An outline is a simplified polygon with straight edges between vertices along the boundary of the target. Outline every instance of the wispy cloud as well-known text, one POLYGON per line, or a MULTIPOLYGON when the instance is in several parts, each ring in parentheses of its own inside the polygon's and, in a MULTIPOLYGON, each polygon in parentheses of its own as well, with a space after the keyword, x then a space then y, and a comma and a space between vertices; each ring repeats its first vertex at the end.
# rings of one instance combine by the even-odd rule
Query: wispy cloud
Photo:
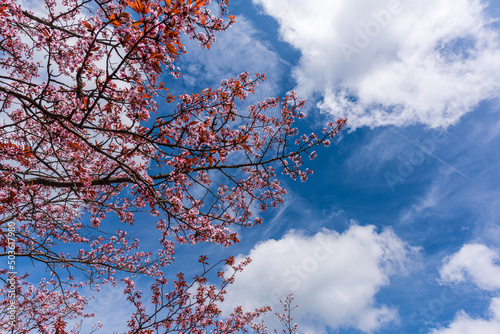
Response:
POLYGON ((98 322, 102 322, 102 331, 106 333, 123 333, 127 332, 127 322, 130 318, 130 316, 135 310, 134 308, 126 298, 123 292, 125 286, 120 282, 118 282, 116 287, 114 287, 110 284, 102 286, 99 292, 92 292, 88 291, 88 296, 93 296, 93 300, 89 304, 89 306, 84 310, 89 313, 94 313, 94 317, 82 321, 81 333, 86 333, 90 332, 92 326, 98 322))
POLYGON ((259 32, 253 24, 242 16, 238 16, 234 25, 223 33, 216 36, 216 41, 209 50, 200 48, 198 42, 189 40, 184 41, 188 51, 180 63, 183 74, 181 79, 185 86, 180 88, 188 90, 201 87, 217 87, 221 80, 236 76, 243 72, 266 74, 267 79, 264 84, 259 86, 255 96, 249 96, 251 102, 271 96, 277 96, 281 90, 278 83, 283 75, 285 67, 291 65, 283 59, 263 40, 259 38, 259 32))
POLYGON ((295 68, 294 73, 299 93, 312 98, 319 93, 321 97, 318 106, 323 112, 338 116, 347 116, 352 127, 368 126, 424 124, 430 127, 446 127, 457 122, 462 116, 476 107, 481 101, 499 96, 500 80, 500 38, 490 19, 484 12, 485 2, 478 0, 425 0, 416 2, 409 0, 369 0, 343 1, 253 0, 263 7, 264 11, 278 20, 282 38, 300 50, 302 55, 299 65, 295 68))
MULTIPOLYGON (((448 132, 440 138, 431 136, 418 142, 425 144, 424 150, 414 146, 415 152, 422 152, 428 164, 413 165, 415 172, 409 176, 399 174, 397 167, 388 170, 397 177, 402 177, 394 187, 396 191, 400 191, 408 181, 418 182, 420 177, 420 188, 411 194, 412 201, 407 203, 405 208, 401 210, 400 219, 401 223, 423 222, 431 218, 435 223, 446 217, 473 229, 471 238, 484 241, 498 242, 500 235, 500 230, 498 226, 500 196, 499 185, 499 178, 500 156, 497 148, 500 142, 496 115, 492 113, 488 114, 486 110, 481 110, 457 127, 450 128, 448 132), (464 220, 463 213, 470 213, 470 219, 464 220), (416 172, 422 172, 425 178, 416 172), (481 118, 476 117, 481 113, 481 118)), ((411 163, 418 154, 403 154, 408 159, 402 159, 411 163)))

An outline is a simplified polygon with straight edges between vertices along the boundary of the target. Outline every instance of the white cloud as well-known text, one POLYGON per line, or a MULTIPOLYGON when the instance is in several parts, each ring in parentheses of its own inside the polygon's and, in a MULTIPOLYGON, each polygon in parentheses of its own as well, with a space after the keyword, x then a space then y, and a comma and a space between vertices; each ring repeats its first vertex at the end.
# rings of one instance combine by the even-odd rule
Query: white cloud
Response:
MULTIPOLYGON (((480 288, 484 290, 497 291, 500 289, 500 265, 497 263, 500 258, 500 253, 497 252, 481 244, 467 244, 462 247, 460 251, 448 258, 440 271, 442 282, 463 282, 467 279, 470 280, 480 288)), ((435 329, 431 330, 430 334, 473 334, 477 333, 486 334, 495 334, 500 332, 500 297, 496 297, 491 300, 488 319, 474 318, 463 311, 459 311, 450 325, 445 328, 435 329)))
MULTIPOLYGON (((400 215, 400 223, 407 224, 415 221, 415 219, 418 219, 430 214, 434 217, 438 217, 438 215, 433 211, 437 210, 443 212, 444 210, 442 206, 439 206, 440 202, 448 197, 451 190, 444 185, 443 186, 443 182, 435 181, 431 185, 424 195, 416 198, 415 202, 408 207, 403 210, 400 215)), ((444 178, 446 175, 441 177, 444 178)))
POLYGON ((225 302, 222 307, 228 312, 233 307, 242 303, 245 309, 251 309, 265 305, 271 305, 274 311, 282 311, 278 300, 283 299, 289 293, 293 293, 298 306, 293 315, 303 328, 309 329, 314 328, 313 332, 318 333, 325 332, 327 328, 352 327, 368 333, 398 319, 398 313, 395 307, 377 304, 376 295, 380 288, 389 284, 389 277, 396 272, 403 270, 411 251, 390 229, 377 234, 374 227, 353 225, 343 235, 333 231, 325 230, 313 236, 305 236, 297 232, 291 232, 279 240, 270 240, 258 244, 249 254, 253 261, 244 271, 237 276, 235 284, 230 288, 225 302))
MULTIPOLYGON (((123 293, 125 286, 122 282, 118 282, 116 287, 114 287, 110 284, 103 285, 98 292, 87 290, 84 295, 87 297, 92 296, 93 298, 84 310, 87 313, 93 313, 95 317, 84 319, 82 321, 82 328, 81 333, 90 333, 92 326, 97 324, 97 322, 101 322, 102 326, 102 331, 97 332, 112 333, 126 333, 128 329, 127 323, 135 309, 130 302, 126 300, 127 296, 123 293)), ((148 293, 148 289, 144 289, 146 294, 148 293)), ((143 301, 148 301, 148 299, 144 297, 143 301)), ((73 326, 73 321, 69 323, 73 326)))
POLYGON ((462 247, 460 251, 448 258, 443 266, 440 270, 441 279, 445 282, 465 282, 467 278, 482 289, 491 291, 500 289, 500 266, 498 263, 500 257, 499 253, 481 244, 467 244, 462 247))
POLYGON ((432 334, 475 334, 479 333, 484 334, 498 334, 500 331, 500 298, 493 298, 489 308, 490 320, 472 318, 469 315, 462 311, 457 314, 454 320, 447 328, 435 329, 430 332, 432 334))
POLYGON ((303 56, 294 72, 298 93, 309 98, 319 93, 323 98, 318 105, 322 111, 338 116, 348 116, 351 127, 368 126, 422 124, 432 127, 446 127, 458 121, 462 115, 470 111, 482 100, 498 97, 500 82, 500 58, 499 33, 489 26, 490 20, 485 13, 485 3, 480 0, 424 0, 415 2, 411 0, 345 0, 335 1, 311 0, 306 2, 297 0, 253 0, 261 5, 266 13, 276 18, 280 25, 280 33, 283 39, 300 50, 303 56))

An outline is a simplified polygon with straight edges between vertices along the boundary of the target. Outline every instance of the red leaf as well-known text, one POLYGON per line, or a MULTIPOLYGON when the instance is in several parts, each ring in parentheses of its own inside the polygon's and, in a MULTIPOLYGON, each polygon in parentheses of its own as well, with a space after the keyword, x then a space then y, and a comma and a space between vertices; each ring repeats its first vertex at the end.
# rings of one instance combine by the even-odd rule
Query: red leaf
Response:
POLYGON ((151 64, 153 68, 154 71, 159 74, 162 73, 162 70, 160 65, 159 62, 152 62, 151 64))
POLYGON ((168 52, 172 55, 178 56, 178 52, 174 45, 170 43, 167 43, 166 45, 168 52))
POLYGON ((139 0, 137 0, 133 3, 129 1, 126 1, 129 6, 135 11, 140 14, 143 14, 144 16, 148 14, 150 10, 150 3, 148 2, 145 4, 143 4, 143 2, 139 0))
POLYGON ((87 28, 90 32, 92 29, 92 27, 90 23, 86 21, 81 22, 84 23, 82 24, 86 26, 84 27, 88 27, 87 28))
POLYGON ((136 27, 141 25, 143 22, 141 21, 136 21, 138 22, 134 22, 132 25, 132 27, 136 27))
MULTIPOLYGON (((229 238, 231 240, 236 243, 239 243, 239 238, 238 240, 237 235, 238 234, 234 233, 230 235, 229 238)), ((233 261, 234 263, 234 258, 233 261)))
POLYGON ((159 61, 163 61, 164 59, 164 55, 163 55, 159 53, 156 53, 152 55, 151 58, 158 59, 159 61))
POLYGON ((119 23, 119 18, 118 18, 115 13, 111 14, 110 18, 110 22, 113 26, 118 27, 122 26, 121 25, 120 21, 119 23))

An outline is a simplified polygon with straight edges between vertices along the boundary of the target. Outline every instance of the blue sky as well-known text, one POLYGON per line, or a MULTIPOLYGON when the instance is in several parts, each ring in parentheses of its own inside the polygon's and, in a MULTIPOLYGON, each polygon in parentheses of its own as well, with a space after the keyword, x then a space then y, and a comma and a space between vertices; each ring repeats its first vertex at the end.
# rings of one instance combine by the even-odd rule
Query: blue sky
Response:
MULTIPOLYGON (((500 333, 500 119, 498 114, 500 91, 500 4, 478 0, 393 0, 334 0, 232 0, 231 9, 238 23, 219 37, 211 50, 202 50, 193 42, 187 41, 188 54, 180 63, 184 77, 170 83, 172 93, 198 91, 244 71, 264 73, 268 79, 249 102, 283 94, 292 89, 307 100, 307 117, 301 126, 303 132, 320 131, 323 123, 341 116, 349 117, 349 127, 329 149, 320 149, 316 160, 309 164, 315 174, 305 183, 280 178, 288 190, 284 205, 277 210, 266 212, 262 226, 239 231, 241 244, 228 250, 217 247, 179 248, 176 260, 178 268, 189 272, 195 269, 185 265, 202 251, 215 258, 231 255, 250 256, 254 259, 229 291, 225 310, 240 304, 253 308, 265 304, 278 305, 277 300, 292 291, 299 306, 294 315, 302 330, 314 333, 500 333)), ((103 312, 121 297, 119 291, 103 289, 109 298, 99 297, 92 309, 103 312)), ((106 329, 116 328, 115 321, 127 311, 119 308, 116 315, 103 320, 106 329)), ((266 319, 271 326, 277 325, 271 317, 266 319)))

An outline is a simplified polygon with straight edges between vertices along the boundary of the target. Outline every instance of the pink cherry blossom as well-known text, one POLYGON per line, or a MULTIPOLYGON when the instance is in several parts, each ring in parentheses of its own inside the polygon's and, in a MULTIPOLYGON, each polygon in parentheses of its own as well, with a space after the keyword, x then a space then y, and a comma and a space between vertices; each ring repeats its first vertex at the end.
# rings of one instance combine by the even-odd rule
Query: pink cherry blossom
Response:
MULTIPOLYGON (((243 74, 226 80, 218 88, 208 88, 199 93, 172 96, 162 80, 164 75, 179 77, 178 59, 186 52, 180 35, 187 34, 207 49, 214 41, 214 34, 226 29, 235 19, 227 13, 228 0, 188 0, 78 0, 44 1, 46 11, 32 12, 19 1, 4 0, 0 6, 0 225, 1 255, 7 259, 10 250, 16 258, 30 259, 40 272, 47 272, 47 278, 36 284, 24 273, 15 274, 15 322, 10 324, 7 317, 1 317, 0 326, 14 332, 65 333, 68 320, 92 317, 83 311, 89 300, 81 295, 82 287, 97 289, 104 284, 124 284, 124 293, 135 310, 128 321, 129 333, 152 333, 158 331, 232 333, 242 331, 268 307, 244 313, 240 307, 223 319, 217 304, 223 301, 225 288, 235 280, 220 273, 220 283, 209 284, 205 276, 224 263, 233 268, 234 274, 242 270, 249 260, 239 264, 230 259, 210 266, 203 261, 201 274, 188 280, 181 272, 172 283, 165 278, 178 245, 206 242, 227 246, 240 242, 232 227, 250 227, 263 222, 251 208, 266 209, 280 205, 286 192, 277 179, 277 172, 305 181, 312 172, 303 168, 303 157, 315 158, 314 147, 328 143, 347 124, 344 118, 330 124, 321 135, 299 135, 295 122, 305 116, 300 110, 305 104, 293 92, 282 98, 270 98, 242 110, 237 110, 236 103, 247 98, 265 78, 264 74, 243 74), (156 228, 157 244, 142 243, 130 233, 132 224, 145 229, 156 228), (153 281, 151 301, 145 301, 135 283, 139 275, 153 281), (135 221, 138 211, 150 213, 152 223, 135 221), (271 116, 268 109, 279 108, 279 116, 271 116), (208 7, 220 9, 214 15, 208 7), (11 223, 16 225, 15 231, 8 230, 11 223)), ((5 284, 0 293, 9 296, 9 271, 2 270, 0 277, 5 284)), ((0 304, 1 314, 7 314, 12 298, 5 298, 0 304)))

